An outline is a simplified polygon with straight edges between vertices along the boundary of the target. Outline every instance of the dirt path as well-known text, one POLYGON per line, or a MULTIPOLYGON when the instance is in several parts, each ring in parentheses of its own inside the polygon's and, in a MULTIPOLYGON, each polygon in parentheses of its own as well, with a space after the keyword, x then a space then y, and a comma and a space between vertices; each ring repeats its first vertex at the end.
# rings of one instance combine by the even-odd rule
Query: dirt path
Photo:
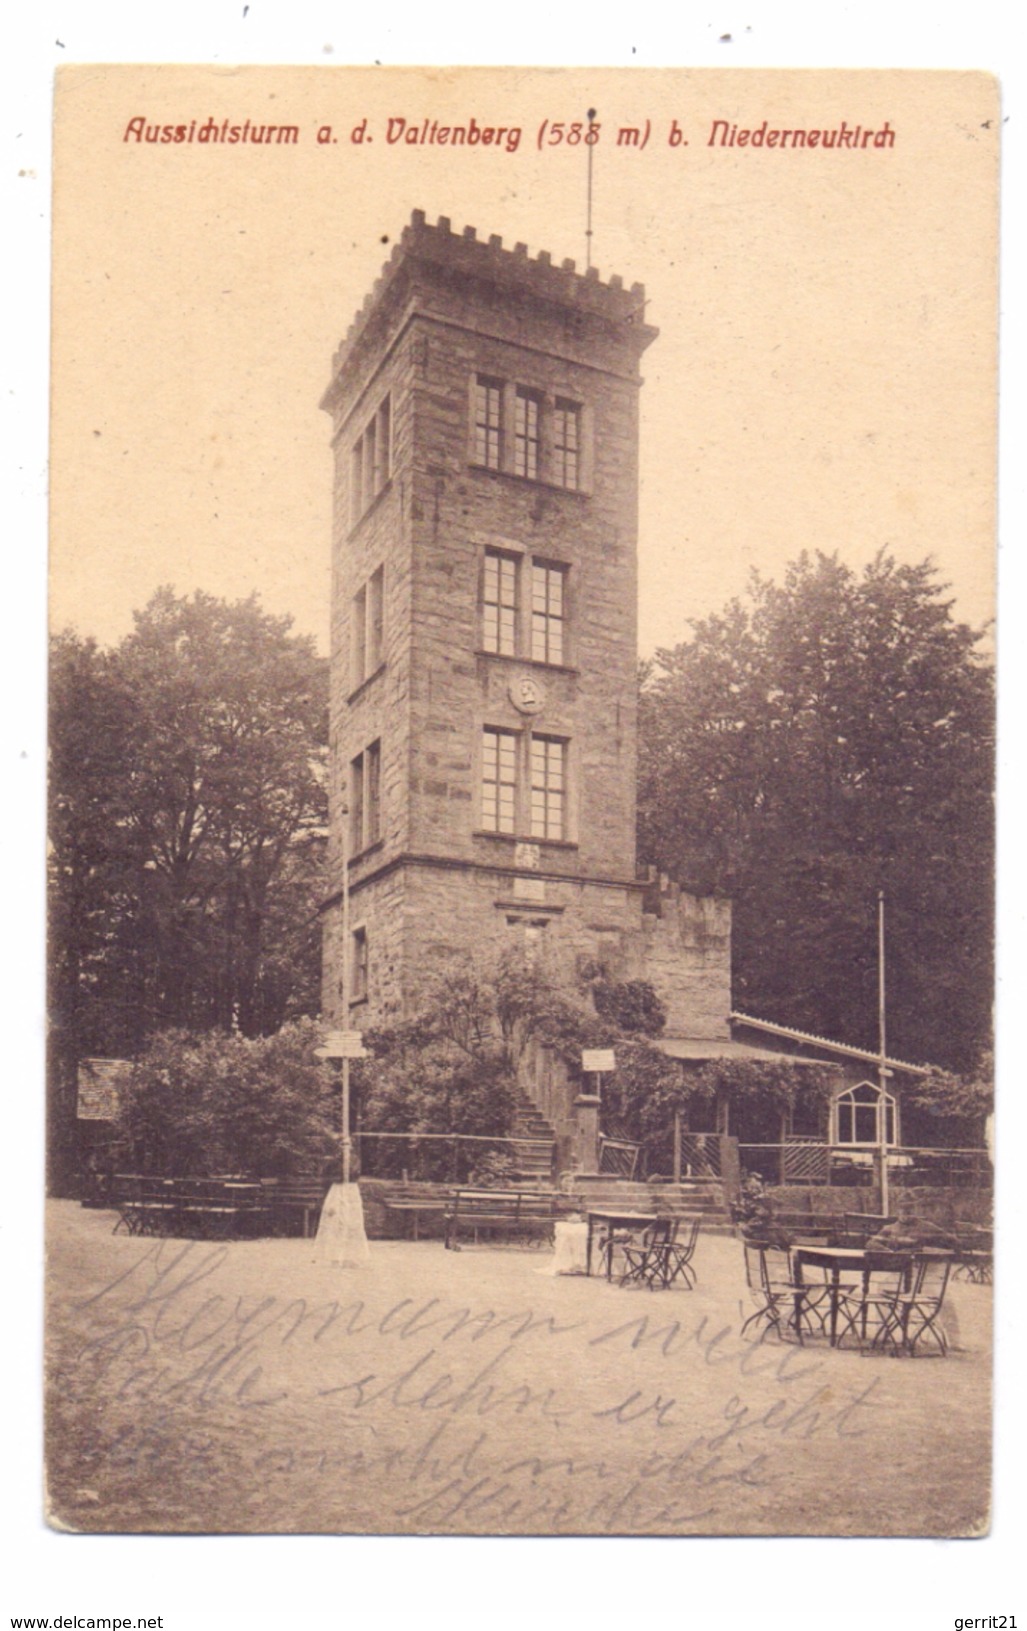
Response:
POLYGON ((654 1294, 549 1274, 547 1253, 483 1248, 447 1254, 438 1243, 373 1242, 369 1268, 350 1272, 315 1264, 311 1244, 296 1240, 216 1244, 146 1241, 111 1235, 112 1217, 57 1202, 49 1222, 49 1477, 54 1521, 83 1531, 728 1534, 967 1534, 987 1525, 990 1425, 990 1288, 955 1283, 950 1329, 958 1345, 947 1359, 914 1361, 740 1340, 744 1287, 738 1242, 713 1236, 699 1241, 697 1290, 654 1294))

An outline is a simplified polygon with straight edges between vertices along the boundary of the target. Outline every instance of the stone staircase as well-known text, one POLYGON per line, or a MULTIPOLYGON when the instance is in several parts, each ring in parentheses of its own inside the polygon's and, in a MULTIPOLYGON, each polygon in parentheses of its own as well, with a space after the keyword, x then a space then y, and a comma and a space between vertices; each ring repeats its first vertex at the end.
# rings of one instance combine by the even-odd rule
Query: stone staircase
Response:
POLYGON ((567 1187, 580 1201, 583 1208, 604 1209, 621 1209, 643 1213, 657 1211, 683 1217, 701 1216, 704 1233, 730 1235, 734 1231, 721 1180, 712 1178, 687 1178, 677 1182, 651 1183, 605 1175, 574 1174, 567 1181, 567 1187))
POLYGON ((512 1129, 512 1137, 531 1141, 530 1146, 520 1146, 512 1153, 520 1176, 532 1183, 548 1183, 552 1182, 555 1141, 554 1129, 523 1092, 515 1111, 512 1129))

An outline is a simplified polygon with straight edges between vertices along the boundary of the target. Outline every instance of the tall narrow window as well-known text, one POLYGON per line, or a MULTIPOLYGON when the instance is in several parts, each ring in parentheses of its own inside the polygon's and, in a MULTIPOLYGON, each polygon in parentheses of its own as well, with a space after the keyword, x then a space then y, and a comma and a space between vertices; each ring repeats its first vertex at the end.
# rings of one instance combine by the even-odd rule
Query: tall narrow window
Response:
POLYGON ((363 461, 363 509, 367 509, 379 490, 377 451, 376 418, 370 421, 362 439, 363 461))
POLYGON ((533 480, 539 477, 539 430, 540 402, 537 394, 523 387, 517 387, 515 402, 516 408, 514 447, 514 468, 516 474, 533 480))
POLYGON ((391 475, 391 413, 390 398, 386 396, 370 420, 366 423, 363 433, 354 444, 351 459, 351 524, 355 525, 386 485, 391 475))
POLYGON ((377 417, 377 431, 375 443, 374 492, 380 492, 390 478, 391 472, 391 414, 390 399, 387 395, 379 409, 377 417))
POLYGON ((384 659, 384 566, 379 566, 354 597, 351 608, 350 652, 351 684, 354 689, 376 672, 384 659))
POLYGON ((351 854, 358 854, 364 847, 365 799, 364 770, 364 757, 362 753, 351 760, 350 769, 349 803, 350 847, 351 854))
POLYGON ((377 668, 383 659, 383 603, 384 569, 380 565, 368 581, 367 592, 366 674, 371 675, 377 668))
POLYGON ((380 778, 381 748, 380 741, 376 741, 367 748, 364 755, 364 848, 377 843, 381 835, 380 778))
POLYGON ((531 743, 531 797, 530 828, 532 837, 554 840, 564 839, 566 831, 566 741, 540 736, 533 736, 531 743))
POLYGON ((355 526, 363 513, 363 449, 362 439, 354 445, 351 458, 350 499, 350 517, 351 525, 355 526))
POLYGON ((365 928, 359 927, 352 932, 351 964, 351 979, 350 1002, 366 1000, 368 993, 369 962, 367 933, 365 928))
POLYGON ((483 646, 486 651, 504 655, 515 655, 517 648, 517 618, 518 562, 517 557, 490 550, 485 553, 483 593, 483 646))
POLYGON ((482 825, 485 830, 512 834, 516 831, 517 733, 508 731, 486 728, 483 735, 482 825))
POLYGON ((567 489, 577 490, 580 484, 580 405, 558 397, 555 403, 553 422, 553 479, 556 484, 567 489))
POLYGON ((352 855, 358 854, 378 841, 381 835, 381 810, 380 785, 381 743, 376 740, 351 761, 349 795, 350 823, 350 851, 352 855))
POLYGON ((367 589, 364 585, 353 599, 351 610, 351 683, 354 688, 362 683, 368 674, 367 659, 367 589))
POLYGON ((532 617, 531 656, 536 661, 553 664, 563 664, 565 651, 565 589, 566 567, 535 561, 532 565, 532 617))
POLYGON ((474 452, 475 462, 491 469, 499 469, 501 465, 502 423, 502 382, 478 375, 475 388, 475 423, 474 452))

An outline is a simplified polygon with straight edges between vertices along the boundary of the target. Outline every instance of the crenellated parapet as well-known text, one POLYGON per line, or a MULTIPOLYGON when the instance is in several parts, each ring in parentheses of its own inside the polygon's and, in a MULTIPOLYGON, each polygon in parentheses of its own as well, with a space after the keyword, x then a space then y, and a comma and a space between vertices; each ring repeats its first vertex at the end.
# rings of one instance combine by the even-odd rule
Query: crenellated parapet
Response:
POLYGON ((532 255, 524 242, 507 249, 497 234, 480 241, 473 225, 454 233, 450 219, 441 215, 435 224, 429 224, 423 210, 415 210, 332 359, 333 382, 321 406, 331 410, 336 403, 338 378, 352 362, 371 324, 404 302, 420 272, 429 289, 433 282, 471 282, 487 290, 490 303, 496 306, 526 301, 541 307, 562 308, 568 317, 593 329, 603 328, 625 348, 635 361, 658 334, 658 330, 644 321, 646 303, 644 285, 636 281, 626 288, 616 273, 603 280, 595 266, 579 272, 573 258, 555 264, 547 250, 532 255))

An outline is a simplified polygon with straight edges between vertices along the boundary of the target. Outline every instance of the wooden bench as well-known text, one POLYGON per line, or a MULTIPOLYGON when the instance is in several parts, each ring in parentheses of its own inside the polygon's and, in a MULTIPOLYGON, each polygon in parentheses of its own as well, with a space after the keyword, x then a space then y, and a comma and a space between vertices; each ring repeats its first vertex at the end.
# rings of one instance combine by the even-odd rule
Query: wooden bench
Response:
MULTIPOLYGON (((786 1209, 775 1206, 772 1211, 772 1222, 774 1227, 797 1243, 806 1242, 839 1245, 843 1243, 840 1237, 844 1229, 843 1215, 839 1213, 815 1211, 811 1208, 786 1209)), ((732 1207, 733 1222, 744 1227, 741 1207, 732 1207)))
POLYGON ((403 1238, 419 1240, 422 1219, 440 1219, 443 1213, 451 1208, 451 1201, 446 1196, 436 1193, 426 1193, 419 1185, 395 1181, 382 1197, 381 1203, 390 1218, 396 1217, 403 1238))
POLYGON ((267 1217, 260 1185, 251 1181, 210 1178, 164 1178, 145 1175, 117 1175, 111 1180, 110 1202, 119 1215, 115 1233, 123 1227, 131 1234, 215 1238, 227 1238, 241 1232, 256 1233, 267 1217))
POLYGON ((276 1234, 291 1235, 299 1224, 303 1238, 310 1238, 316 1231, 324 1201, 329 1185, 321 1179, 263 1179, 262 1189, 272 1231, 276 1234))
POLYGON ((567 1198, 543 1191, 460 1188, 451 1193, 445 1211, 445 1248, 459 1251, 458 1241, 461 1231, 471 1233, 476 1241, 480 1232, 529 1236, 538 1241, 553 1241, 555 1221, 567 1210, 567 1198))

